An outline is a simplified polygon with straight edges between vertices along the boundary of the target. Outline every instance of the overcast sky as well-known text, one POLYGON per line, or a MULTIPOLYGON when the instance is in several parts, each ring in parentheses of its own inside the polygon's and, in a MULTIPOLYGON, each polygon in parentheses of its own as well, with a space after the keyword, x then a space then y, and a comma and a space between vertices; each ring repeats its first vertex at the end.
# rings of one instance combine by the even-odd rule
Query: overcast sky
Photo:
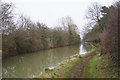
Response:
POLYGON ((15 13, 19 15, 20 14, 22 14, 29 17, 34 21, 37 21, 45 23, 48 27, 53 27, 58 24, 58 19, 62 17, 68 16, 72 17, 73 20, 76 25, 78 26, 79 30, 81 30, 83 26, 84 26, 86 22, 85 17, 85 15, 87 11, 88 6, 93 2, 97 2, 101 4, 101 5, 105 5, 107 6, 111 5, 111 3, 115 0, 2 0, 6 2, 10 2, 14 3, 16 8, 15 9, 15 13))

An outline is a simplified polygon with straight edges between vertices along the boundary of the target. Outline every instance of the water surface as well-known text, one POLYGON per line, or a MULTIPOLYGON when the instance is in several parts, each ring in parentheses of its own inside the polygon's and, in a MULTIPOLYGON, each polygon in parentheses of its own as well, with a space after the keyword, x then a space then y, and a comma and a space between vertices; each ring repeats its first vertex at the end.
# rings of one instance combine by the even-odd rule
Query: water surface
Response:
POLYGON ((2 70, 3 68, 2 72, 3 70, 2 76, 3 74, 3 78, 33 78, 31 77, 36 76, 40 75, 40 74, 43 70, 44 68, 51 67, 55 67, 58 63, 63 61, 67 59, 71 56, 75 54, 82 54, 88 51, 87 47, 86 47, 83 45, 79 46, 81 45, 76 45, 72 46, 69 46, 65 47, 57 48, 46 50, 41 51, 36 53, 24 54, 11 57, 4 60, 3 61, 2 65, 3 64, 2 70))

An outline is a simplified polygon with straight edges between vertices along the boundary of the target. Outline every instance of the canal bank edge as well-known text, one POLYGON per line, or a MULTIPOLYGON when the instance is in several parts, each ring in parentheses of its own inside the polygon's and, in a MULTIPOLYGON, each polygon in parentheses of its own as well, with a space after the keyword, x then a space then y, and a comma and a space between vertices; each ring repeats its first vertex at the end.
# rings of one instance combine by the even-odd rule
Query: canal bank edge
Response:
POLYGON ((98 47, 96 47, 92 45, 92 49, 85 54, 80 55, 78 54, 71 56, 70 55, 70 59, 63 61, 65 62, 58 63, 58 66, 53 69, 45 68, 44 71, 40 74, 42 75, 35 77, 37 76, 33 76, 33 78, 67 78, 71 77, 71 71, 72 73, 74 69, 82 60, 83 58, 84 60, 84 57, 88 56, 93 53, 96 52, 98 47))

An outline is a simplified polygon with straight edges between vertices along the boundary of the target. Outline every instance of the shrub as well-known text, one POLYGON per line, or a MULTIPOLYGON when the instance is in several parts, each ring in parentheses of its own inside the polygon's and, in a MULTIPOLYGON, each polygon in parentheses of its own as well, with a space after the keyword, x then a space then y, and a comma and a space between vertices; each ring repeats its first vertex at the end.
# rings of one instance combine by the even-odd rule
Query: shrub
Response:
POLYGON ((120 2, 119 2, 117 3, 113 6, 111 6, 109 11, 107 20, 107 24, 102 34, 101 35, 100 40, 101 38, 101 43, 103 47, 102 51, 103 53, 102 54, 110 53, 109 54, 113 57, 111 58, 118 59, 117 55, 118 57, 118 18, 119 20, 118 11, 120 10, 118 10, 120 7, 117 6, 120 6, 120 2))

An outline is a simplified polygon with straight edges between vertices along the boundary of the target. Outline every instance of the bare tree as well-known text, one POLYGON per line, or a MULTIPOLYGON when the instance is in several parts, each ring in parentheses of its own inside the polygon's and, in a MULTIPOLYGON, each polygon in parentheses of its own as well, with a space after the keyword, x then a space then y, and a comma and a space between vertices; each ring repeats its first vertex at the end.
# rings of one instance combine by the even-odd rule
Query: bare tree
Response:
POLYGON ((32 22, 30 18, 23 15, 22 14, 19 18, 18 22, 18 26, 21 28, 25 30, 29 30, 31 28, 32 24, 32 22))
POLYGON ((74 24, 74 23, 71 17, 67 16, 68 17, 63 17, 59 19, 59 24, 58 22, 59 26, 63 27, 65 31, 68 31, 68 27, 74 24))
POLYGON ((13 26, 14 28, 13 15, 13 11, 14 5, 11 3, 6 3, 2 2, 1 5, 1 10, 0 17, 2 28, 1 26, 3 34, 6 33, 11 32, 12 28, 13 26), (10 28, 9 29, 9 30, 6 29, 10 28))
POLYGON ((100 4, 96 3, 93 3, 91 7, 89 7, 88 11, 88 15, 86 16, 89 20, 90 19, 95 22, 99 22, 99 21, 101 17, 101 8, 102 8, 100 4))
POLYGON ((68 17, 63 17, 60 19, 59 20, 59 26, 62 26, 66 32, 70 32, 71 33, 72 32, 80 34, 79 33, 77 25, 75 25, 71 17, 67 16, 68 17))
POLYGON ((103 31, 103 27, 100 21, 101 17, 102 17, 102 13, 101 12, 102 6, 101 5, 97 3, 93 3, 91 7, 89 7, 88 12, 86 18, 91 20, 93 24, 94 23, 99 23, 97 24, 101 27, 101 31, 103 31))

